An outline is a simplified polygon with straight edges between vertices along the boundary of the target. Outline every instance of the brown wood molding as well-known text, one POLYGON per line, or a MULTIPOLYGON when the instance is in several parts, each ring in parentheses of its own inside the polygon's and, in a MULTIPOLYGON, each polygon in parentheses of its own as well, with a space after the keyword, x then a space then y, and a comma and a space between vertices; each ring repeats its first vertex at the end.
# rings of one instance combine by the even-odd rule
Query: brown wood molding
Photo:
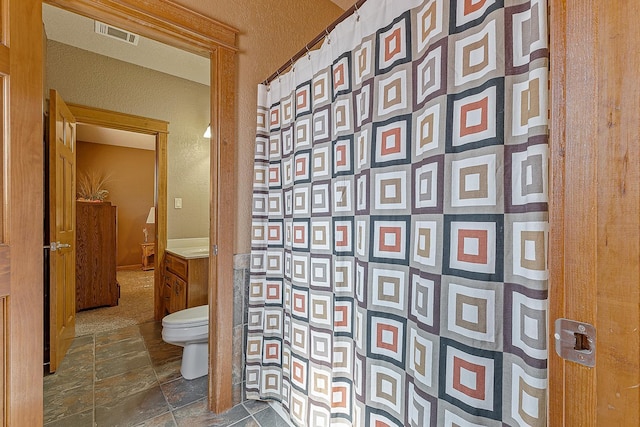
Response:
POLYGON ((120 27, 149 38, 204 56, 209 56, 209 52, 219 47, 224 47, 233 51, 237 50, 236 36, 239 31, 235 28, 188 9, 169 0, 158 0, 151 2, 144 0, 43 0, 45 2, 82 15, 120 27))
POLYGON ((231 347, 233 340, 233 270, 234 238, 236 211, 235 190, 236 141, 235 128, 223 124, 236 122, 235 89, 234 77, 236 73, 236 54, 226 49, 219 49, 211 55, 211 105, 220 105, 218 109, 211 109, 212 138, 210 155, 211 159, 211 186, 210 243, 217 245, 218 255, 210 257, 210 277, 215 277, 209 295, 209 303, 216 311, 210 313, 210 319, 216 319, 209 324, 210 344, 210 354, 217 356, 210 365, 209 388, 215 392, 209 394, 209 407, 216 412, 221 412, 233 406, 232 383, 232 370, 233 363, 231 347))
POLYGON ((556 318, 563 317, 564 305, 564 192, 566 125, 565 107, 566 103, 565 83, 566 79, 566 6, 563 0, 549 0, 550 58, 550 130, 549 135, 550 157, 550 187, 549 220, 550 225, 549 262, 550 277, 548 286, 549 290, 548 360, 548 415, 547 426, 564 426, 564 360, 556 356, 553 348, 554 340, 554 327, 553 323, 556 318))
POLYGON ((154 275, 154 283, 155 289, 158 293, 154 300, 154 317, 157 321, 161 320, 163 315, 162 308, 163 304, 161 299, 162 295, 159 291, 163 289, 164 283, 164 279, 161 268, 164 263, 165 251, 167 244, 167 211, 168 199, 167 195, 168 165, 168 133, 158 133, 156 141, 156 201, 157 205, 156 209, 155 240, 155 259, 156 269, 154 275))
POLYGON ((76 119, 78 123, 88 124, 128 131, 149 134, 164 133, 168 133, 169 122, 133 115, 101 109, 77 104, 67 103, 67 105, 76 119))

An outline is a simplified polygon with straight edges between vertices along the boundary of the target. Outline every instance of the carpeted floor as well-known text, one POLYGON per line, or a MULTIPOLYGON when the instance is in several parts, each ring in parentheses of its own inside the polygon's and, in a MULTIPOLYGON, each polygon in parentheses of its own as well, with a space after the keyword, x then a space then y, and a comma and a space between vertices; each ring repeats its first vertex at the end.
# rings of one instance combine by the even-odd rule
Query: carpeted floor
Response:
POLYGON ((122 270, 117 272, 117 279, 120 286, 120 295, 119 304, 114 307, 105 307, 83 311, 76 313, 76 337, 108 331, 152 321, 153 317, 153 293, 154 271, 130 270, 122 270))

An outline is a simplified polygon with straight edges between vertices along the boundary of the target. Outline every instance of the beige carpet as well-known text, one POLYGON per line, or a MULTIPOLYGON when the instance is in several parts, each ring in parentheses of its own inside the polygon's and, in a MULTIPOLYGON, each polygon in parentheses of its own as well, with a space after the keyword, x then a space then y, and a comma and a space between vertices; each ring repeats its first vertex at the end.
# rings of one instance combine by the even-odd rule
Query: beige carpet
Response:
POLYGON ((79 312, 76 315, 76 336, 88 335, 117 329, 147 322, 153 320, 153 293, 154 271, 130 270, 122 270, 117 272, 117 279, 120 285, 120 297, 118 306, 98 308, 79 312))

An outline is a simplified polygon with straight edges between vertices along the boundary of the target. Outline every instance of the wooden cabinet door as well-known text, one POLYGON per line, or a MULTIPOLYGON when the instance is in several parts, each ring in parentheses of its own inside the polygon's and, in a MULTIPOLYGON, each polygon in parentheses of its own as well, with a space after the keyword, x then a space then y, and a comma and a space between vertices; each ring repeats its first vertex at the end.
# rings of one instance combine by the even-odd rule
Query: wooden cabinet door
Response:
POLYGON ((187 283, 183 280, 175 275, 171 274, 172 278, 171 297, 170 295, 169 311, 172 313, 187 308, 186 299, 187 301, 187 283))

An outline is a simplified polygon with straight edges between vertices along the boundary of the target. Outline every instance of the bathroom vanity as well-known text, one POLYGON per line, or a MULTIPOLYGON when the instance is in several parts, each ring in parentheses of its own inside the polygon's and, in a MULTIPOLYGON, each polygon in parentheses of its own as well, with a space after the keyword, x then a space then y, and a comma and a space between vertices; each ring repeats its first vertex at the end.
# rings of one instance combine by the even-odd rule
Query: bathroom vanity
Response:
POLYGON ((163 299, 163 316, 187 308, 207 304, 208 274, 209 255, 207 250, 197 250, 186 248, 178 248, 174 249, 168 249, 165 253, 163 272, 164 276, 163 299))

